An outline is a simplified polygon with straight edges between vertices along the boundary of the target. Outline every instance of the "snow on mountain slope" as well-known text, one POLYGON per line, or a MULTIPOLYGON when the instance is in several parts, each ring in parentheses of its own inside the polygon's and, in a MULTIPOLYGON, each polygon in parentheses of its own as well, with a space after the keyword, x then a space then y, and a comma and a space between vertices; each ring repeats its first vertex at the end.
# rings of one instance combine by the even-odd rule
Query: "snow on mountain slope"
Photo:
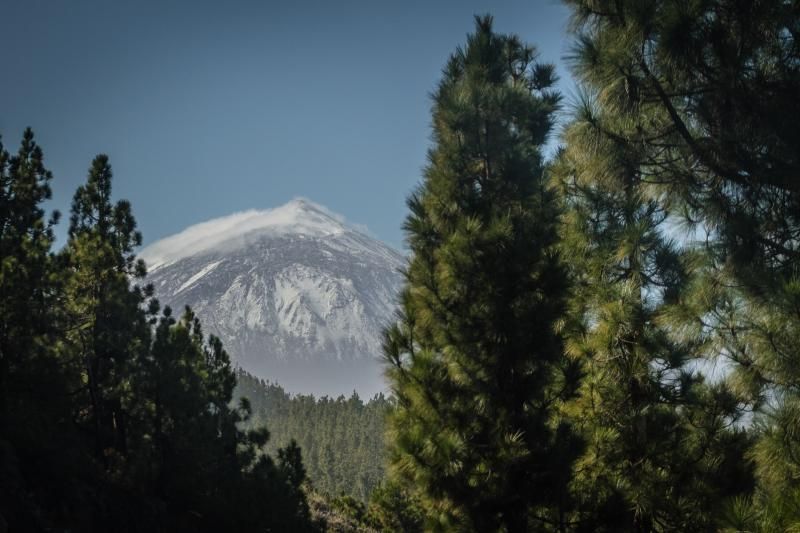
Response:
POLYGON ((292 392, 337 395, 356 391, 366 396, 384 389, 378 358, 381 352, 381 330, 392 320, 401 281, 399 271, 405 260, 399 253, 347 223, 343 218, 308 200, 297 199, 272 210, 244 212, 202 223, 150 245, 140 255, 149 267, 148 281, 154 285, 158 299, 178 312, 187 304, 196 311, 207 333, 218 335, 237 364, 258 376, 279 383, 292 392))

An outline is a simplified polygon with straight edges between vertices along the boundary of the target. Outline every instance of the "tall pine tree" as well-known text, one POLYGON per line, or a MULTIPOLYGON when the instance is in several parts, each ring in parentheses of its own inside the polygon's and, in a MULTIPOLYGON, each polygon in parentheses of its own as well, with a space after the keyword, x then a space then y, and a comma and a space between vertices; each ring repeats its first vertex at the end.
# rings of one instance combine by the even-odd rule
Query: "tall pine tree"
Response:
POLYGON ((757 409, 754 427, 762 436, 754 454, 761 487, 756 498, 766 531, 800 525, 800 464, 797 452, 800 447, 800 396, 798 392, 800 360, 800 323, 797 312, 800 295, 797 267, 800 238, 800 191, 797 180, 800 137, 793 117, 797 115, 800 86, 800 12, 796 3, 779 0, 710 0, 687 2, 680 0, 569 0, 577 33, 576 74, 594 93, 625 94, 636 105, 616 110, 621 120, 597 122, 609 135, 627 139, 640 147, 647 181, 661 185, 660 203, 683 212, 683 221, 704 237, 708 282, 699 286, 692 303, 696 321, 706 324, 699 333, 715 341, 719 354, 729 362, 731 382, 741 391, 750 393, 752 406, 757 409))
POLYGON ((713 527, 714 513, 721 510, 720 501, 745 489, 736 482, 747 478, 741 451, 746 443, 742 434, 726 430, 741 415, 736 397, 723 385, 707 385, 696 364, 706 354, 704 343, 672 334, 683 325, 671 322, 670 307, 681 299, 691 282, 691 259, 664 234, 668 215, 652 195, 653 190, 643 176, 641 154, 636 144, 597 127, 598 121, 607 124, 620 116, 610 91, 587 103, 566 132, 567 145, 553 171, 566 204, 563 232, 565 255, 569 254, 575 282, 567 325, 567 353, 581 363, 584 375, 579 397, 567 409, 586 441, 587 449, 576 465, 573 485, 577 507, 571 526, 582 531, 706 531, 713 527))
POLYGON ((76 418, 93 441, 95 457, 110 469, 113 458, 126 453, 128 441, 127 430, 131 388, 130 377, 135 360, 148 348, 149 327, 142 309, 145 294, 138 286, 131 287, 130 281, 143 278, 145 271, 143 262, 136 260, 134 249, 142 243, 129 203, 124 199, 112 204, 111 195, 112 171, 106 155, 98 155, 92 163, 86 183, 78 188, 72 202, 68 241, 61 258, 66 267, 65 294, 67 341, 65 347, 66 355, 81 374, 82 394, 76 406, 76 418))
POLYGON ((58 288, 51 253, 53 238, 52 227, 56 222, 57 214, 48 222, 42 205, 50 196, 51 173, 45 168, 43 153, 31 130, 26 129, 18 152, 12 156, 0 143, 0 480, 0 529, 8 524, 12 529, 22 523, 32 528, 46 528, 48 524, 43 502, 50 500, 67 502, 65 475, 75 457, 70 449, 64 449, 63 443, 71 443, 71 421, 68 406, 69 392, 62 369, 52 348, 57 339, 55 323, 58 288))
POLYGON ((476 30, 448 61, 433 101, 433 145, 421 187, 407 200, 411 212, 404 225, 412 255, 407 267, 399 323, 387 331, 385 343, 388 380, 398 402, 390 418, 391 468, 420 497, 431 530, 526 531, 557 516, 568 466, 569 430, 554 419, 555 407, 573 385, 560 370, 562 347, 554 326, 563 313, 566 277, 556 252, 555 204, 544 184, 541 147, 551 129, 560 98, 551 88, 554 81, 553 66, 536 62, 536 52, 514 36, 494 33, 491 17, 476 18, 476 30))
POLYGON ((41 204, 51 196, 50 183, 52 175, 44 166, 42 149, 35 143, 32 130, 26 129, 17 155, 11 157, 0 142, 0 434, 8 430, 8 418, 18 406, 13 407, 8 404, 18 391, 8 390, 15 385, 15 373, 26 369, 43 350, 43 335, 48 329, 50 299, 52 295, 50 249, 53 241, 52 226, 54 221, 48 222, 41 204))

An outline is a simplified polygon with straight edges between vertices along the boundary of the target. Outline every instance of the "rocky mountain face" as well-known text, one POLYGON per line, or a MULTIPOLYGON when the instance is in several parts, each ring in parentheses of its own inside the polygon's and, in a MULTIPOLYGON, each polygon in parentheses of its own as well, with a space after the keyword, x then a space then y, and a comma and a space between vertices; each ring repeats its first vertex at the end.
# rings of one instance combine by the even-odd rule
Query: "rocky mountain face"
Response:
POLYGON ((149 246, 139 255, 148 263, 148 282, 154 285, 157 298, 178 313, 188 303, 200 317, 206 333, 218 335, 237 364, 257 376, 283 385, 289 392, 335 395, 356 392, 367 397, 384 389, 380 362, 382 330, 392 319, 402 278, 398 270, 404 265, 403 255, 345 222, 343 218, 308 200, 298 199, 276 209, 244 212, 199 224, 149 246))

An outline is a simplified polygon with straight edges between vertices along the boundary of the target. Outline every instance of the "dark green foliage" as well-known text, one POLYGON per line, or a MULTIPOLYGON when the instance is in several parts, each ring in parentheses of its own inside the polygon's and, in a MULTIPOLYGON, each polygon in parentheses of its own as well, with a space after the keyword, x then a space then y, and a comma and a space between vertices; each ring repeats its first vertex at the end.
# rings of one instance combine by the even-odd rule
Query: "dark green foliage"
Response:
POLYGON ((370 524, 379 531, 397 533, 412 533, 424 531, 424 514, 419 502, 398 484, 390 481, 383 484, 372 493, 365 518, 366 522, 370 524))
POLYGON ((569 466, 570 432, 555 419, 555 407, 574 385, 561 379, 562 346, 554 328, 563 311, 566 282, 564 271, 553 247, 557 240, 555 203, 544 184, 540 148, 550 131, 560 97, 551 91, 553 68, 535 61, 535 52, 515 37, 493 33, 491 17, 477 19, 475 32, 447 63, 433 102, 433 143, 423 183, 407 202, 411 212, 404 225, 412 255, 407 270, 399 323, 387 331, 385 345, 388 380, 398 403, 390 418, 390 460, 394 473, 422 503, 430 530, 524 531, 558 511, 569 466))
POLYGON ((43 166, 41 151, 27 130, 19 153, 13 157, 0 147, 0 250, 2 257, 0 280, 0 525, 12 531, 74 530, 79 531, 314 531, 302 486, 306 478, 299 447, 293 443, 277 452, 277 462, 263 451, 269 437, 265 428, 238 429, 251 416, 248 404, 230 407, 237 378, 219 339, 203 337, 200 325, 189 308, 178 322, 167 308, 159 319, 159 304, 150 298, 152 289, 131 284, 145 276, 145 265, 136 259, 134 249, 142 242, 128 202, 111 203, 111 170, 105 155, 95 158, 86 184, 78 188, 73 201, 68 244, 57 256, 51 253, 53 221, 45 222, 41 203, 48 198, 50 174, 43 166))
POLYGON ((294 439, 303 451, 303 460, 308 472, 308 477, 316 491, 333 496, 344 494, 365 502, 375 488, 385 479, 384 421, 392 403, 381 394, 364 403, 355 393, 349 399, 342 396, 335 399, 324 397, 316 399, 312 396, 291 396, 278 385, 260 380, 240 370, 237 374, 238 385, 234 396, 247 398, 254 413, 246 427, 266 426, 270 428, 270 440, 266 449, 271 453, 277 453, 280 447, 289 446, 294 439))
MULTIPOLYGON (((800 225, 800 192, 796 176, 800 168, 800 138, 796 125, 800 88, 800 49, 797 42, 800 14, 797 3, 780 0, 703 0, 687 2, 680 0, 570 0, 578 41, 573 58, 576 73, 588 91, 602 98, 606 112, 588 117, 593 127, 608 136, 638 148, 642 183, 648 183, 659 203, 698 237, 697 252, 703 254, 701 278, 681 302, 685 331, 726 362, 731 389, 744 397, 756 414, 758 440, 750 455, 755 464, 759 485, 749 510, 748 528, 774 531, 798 526, 799 465, 795 451, 800 444, 798 377, 800 347, 797 278, 800 225)), ((746 509, 741 498, 733 508, 746 509)))
POLYGON ((297 441, 303 451, 305 466, 309 467, 308 480, 313 488, 310 498, 313 517, 325 523, 327 531, 363 531, 410 532, 423 531, 423 512, 418 502, 398 484, 385 479, 384 422, 392 407, 392 402, 380 394, 365 403, 354 394, 349 399, 342 396, 335 399, 302 395, 290 396, 279 385, 262 381, 239 369, 235 397, 246 398, 252 409, 253 416, 242 426, 247 427, 269 426, 271 430, 267 451, 277 453, 280 460, 291 462, 288 458, 297 456, 297 441))
POLYGON ((705 222, 730 255, 731 265, 753 288, 779 280, 760 277, 758 272, 765 267, 792 277, 797 249, 798 184, 794 176, 799 169, 800 137, 793 119, 800 110, 796 92, 800 89, 800 52, 796 40, 799 16, 796 3, 779 0, 724 0, 596 1, 570 0, 579 37, 574 57, 576 75, 593 91, 603 91, 620 118, 642 117, 634 123, 609 124, 608 131, 640 143, 652 178, 656 178, 692 220, 705 222))
POLYGON ((378 532, 364 521, 364 504, 347 496, 338 497, 333 499, 312 491, 308 494, 313 519, 320 524, 323 530, 329 533, 376 533, 378 532))
POLYGON ((0 518, 10 526, 22 522, 31 530, 47 526, 44 509, 66 498, 70 477, 78 473, 73 465, 76 455, 72 449, 64 450, 62 446, 74 442, 68 402, 70 392, 63 370, 52 349, 57 337, 54 325, 56 314, 54 307, 58 300, 58 284, 50 251, 53 240, 52 229, 58 213, 48 222, 41 204, 50 197, 51 174, 44 166, 42 151, 28 128, 16 155, 11 156, 0 143, 0 518))
MULTIPOLYGON (((669 306, 682 298, 693 274, 687 253, 668 240, 663 233, 668 214, 655 200, 643 179, 637 147, 597 129, 584 110, 580 112, 565 134, 566 146, 552 172, 565 204, 562 231, 564 252, 571 258, 574 286, 565 334, 568 340, 566 354, 582 364, 583 381, 578 398, 564 409, 567 416, 575 421, 588 446, 576 465, 572 482, 576 507, 570 526, 583 531, 705 531, 712 528, 714 517, 724 499, 744 492, 750 486, 737 485, 745 435, 726 429, 741 417, 740 405, 731 391, 722 384, 707 385, 696 364, 705 354, 705 347, 695 339, 679 339, 671 333, 678 326, 668 320, 669 306)), ((593 116, 607 112, 602 97, 585 105, 592 108, 593 116)))
POLYGON ((130 286, 130 281, 144 277, 144 265, 135 262, 134 248, 142 243, 128 202, 111 203, 111 169, 106 156, 100 155, 93 161, 86 184, 77 189, 72 203, 68 243, 59 258, 64 274, 64 345, 60 350, 60 358, 80 372, 80 384, 76 393, 82 396, 76 403, 74 417, 83 430, 92 435, 95 457, 110 469, 117 458, 117 452, 126 453, 129 419, 126 405, 131 403, 129 382, 136 360, 146 353, 150 333, 145 314, 141 310, 145 296, 139 288, 130 286))
POLYGON ((313 517, 324 525, 325 530, 330 532, 363 533, 383 532, 392 533, 420 533, 424 530, 424 514, 419 502, 412 497, 396 483, 388 482, 375 489, 368 504, 348 496, 344 495, 333 498, 326 498, 314 492, 310 496, 313 517))
POLYGON ((9 419, 16 411, 19 394, 26 392, 18 389, 18 372, 27 373, 30 365, 45 357, 51 318, 49 307, 52 303, 54 281, 51 276, 50 247, 53 241, 52 224, 47 222, 41 205, 51 194, 49 183, 52 177, 43 164, 42 151, 33 139, 33 133, 27 129, 18 153, 12 157, 0 142, 0 318, 0 408, 0 435, 9 429, 9 419))
POLYGON ((50 319, 47 308, 51 304, 53 282, 51 275, 50 247, 53 241, 52 228, 54 221, 47 223, 41 203, 50 198, 51 192, 49 183, 53 176, 44 168, 42 151, 33 139, 33 133, 27 129, 17 155, 11 156, 0 142, 0 318, 0 431, 8 429, 8 418, 15 410, 11 403, 21 391, 10 389, 16 386, 16 372, 25 372, 28 365, 43 355, 41 344, 47 344, 48 323, 50 319))

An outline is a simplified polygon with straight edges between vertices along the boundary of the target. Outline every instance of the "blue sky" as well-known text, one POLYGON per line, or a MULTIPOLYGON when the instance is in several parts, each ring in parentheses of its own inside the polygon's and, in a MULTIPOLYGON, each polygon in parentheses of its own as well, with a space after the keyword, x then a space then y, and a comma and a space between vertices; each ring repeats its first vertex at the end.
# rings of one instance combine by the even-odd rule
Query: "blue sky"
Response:
MULTIPOLYGON (((542 60, 557 63, 564 91, 571 93, 569 77, 561 59, 570 47, 566 39, 567 10, 554 0, 311 1, 275 2, 264 0, 141 0, 134 2, 99 0, 5 0, 0 6, 0 49, 3 53, 0 89, 0 133, 8 149, 15 150, 25 126, 33 126, 54 176, 52 205, 66 214, 73 191, 83 181, 92 158, 102 151, 110 156, 115 175, 114 196, 131 200, 146 245, 200 221, 247 209, 276 207, 298 196, 307 197, 360 224, 391 245, 401 247, 406 196, 420 180, 430 136, 430 97, 447 57, 473 28, 473 14, 492 13, 497 31, 516 33, 539 48, 542 60)), ((58 233, 61 241, 66 232, 64 221, 58 233)))

